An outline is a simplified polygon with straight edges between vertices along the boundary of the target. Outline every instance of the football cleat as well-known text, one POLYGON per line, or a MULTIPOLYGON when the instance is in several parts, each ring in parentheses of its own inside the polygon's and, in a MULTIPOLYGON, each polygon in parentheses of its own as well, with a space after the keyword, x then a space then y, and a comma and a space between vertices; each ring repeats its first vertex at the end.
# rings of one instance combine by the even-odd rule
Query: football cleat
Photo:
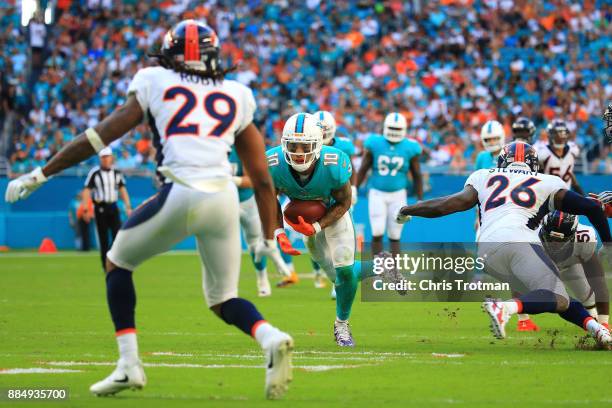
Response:
POLYGON ((517 331, 529 332, 530 331, 539 331, 540 329, 531 319, 527 319, 525 320, 519 320, 517 326, 517 331))
POLYGON ((292 271, 290 275, 291 276, 284 277, 282 281, 278 282, 276 286, 279 288, 283 288, 289 286, 290 286, 299 282, 299 278, 296 272, 292 271))
POLYGON ((612 346, 612 337, 609 330, 603 325, 599 325, 599 327, 594 331, 590 333, 596 340, 599 346, 609 348, 612 346))
POLYGON ((258 296, 261 297, 266 297, 271 295, 271 287, 269 281, 267 277, 261 278, 258 277, 257 280, 258 296))
POLYGON ((510 315, 506 309, 503 302, 498 299, 486 298, 482 305, 482 309, 489 315, 491 322, 490 329, 494 336, 498 339, 504 339, 506 336, 505 327, 508 321, 509 321, 510 315))
POLYGON ((334 334, 337 345, 344 347, 354 347, 354 343, 348 321, 340 322, 336 320, 334 324, 334 334))
POLYGON ((141 361, 139 360, 133 364, 129 364, 121 359, 118 362, 117 367, 108 377, 94 384, 90 387, 90 391, 97 396, 102 396, 113 395, 126 389, 142 389, 146 384, 146 378, 141 361))
POLYGON ((288 384, 292 381, 292 353, 294 345, 293 339, 286 333, 280 331, 263 347, 266 358, 265 394, 267 399, 277 399, 283 396, 286 392, 288 388, 288 384))
POLYGON ((314 287, 318 289, 320 288, 324 288, 328 285, 327 284, 325 277, 320 273, 315 273, 314 282, 314 287))

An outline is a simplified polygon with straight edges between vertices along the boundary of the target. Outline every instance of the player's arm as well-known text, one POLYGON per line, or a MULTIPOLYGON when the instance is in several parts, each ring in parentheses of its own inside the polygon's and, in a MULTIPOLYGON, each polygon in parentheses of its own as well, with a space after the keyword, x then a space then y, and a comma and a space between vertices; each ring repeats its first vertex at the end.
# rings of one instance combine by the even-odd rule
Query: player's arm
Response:
POLYGON ((414 183, 415 192, 418 200, 423 200, 423 179, 420 167, 419 159, 420 155, 418 155, 411 158, 410 163, 410 170, 409 170, 412 175, 414 183))
POLYGON ((322 230, 323 229, 337 221, 349 210, 352 202, 351 184, 348 182, 338 189, 331 191, 331 194, 335 201, 335 203, 328 209, 326 213, 318 222, 322 230))
POLYGON ((478 194, 475 188, 470 185, 466 185, 462 191, 448 196, 419 202, 413 205, 408 205, 401 208, 397 217, 397 222, 406 222, 412 216, 416 216, 428 218, 435 218, 470 209, 478 203, 478 194))
POLYGON ((38 167, 31 172, 10 182, 5 193, 5 200, 12 203, 20 199, 24 199, 43 184, 49 176, 53 175, 86 159, 126 133, 140 123, 144 116, 142 109, 135 96, 130 95, 125 104, 118 108, 94 127, 86 130, 65 146, 56 154, 51 159, 43 168, 38 167))
POLYGON ((585 194, 584 190, 582 188, 578 182, 578 181, 574 173, 572 172, 569 173, 569 174, 571 178, 571 188, 579 194, 584 196, 585 194))
POLYGON ((132 210, 131 204, 127 188, 123 185, 119 187, 119 191, 121 199, 123 202, 125 206, 126 212, 128 216, 131 214, 132 210))
POLYGON ((373 158, 371 153, 368 149, 364 149, 364 152, 362 160, 361 165, 357 174, 356 181, 354 185, 358 188, 363 182, 367 178, 367 173, 372 166, 373 162, 373 158))
MULTIPOLYGON (((609 315, 609 291, 605 277, 603 265, 598 257, 594 254, 588 261, 583 261, 582 264, 585 275, 589 284, 594 292, 595 296, 596 305, 598 312, 605 315, 609 315)), ((585 244, 577 243, 577 245, 586 245, 585 244)))
POLYGON ((118 139, 130 130, 142 122, 144 115, 140 105, 134 95, 130 95, 125 104, 118 108, 94 127, 79 135, 56 154, 52 158, 42 169, 44 175, 48 177, 74 165, 86 159, 98 151, 103 147, 108 145, 113 141, 118 139), (98 145, 94 148, 93 144, 99 143, 103 146, 98 145), (92 129, 97 135, 92 134, 92 129), (93 143, 91 139, 95 140, 93 143))
POLYGON ((577 215, 585 215, 597 231, 601 240, 605 244, 609 244, 612 240, 610 234, 610 228, 606 217, 601 207, 596 202, 570 190, 562 189, 556 192, 553 199, 555 209, 577 215))
POLYGON ((265 152, 265 146, 262 135, 256 127, 251 122, 236 138, 235 145, 237 154, 242 162, 246 173, 250 178, 261 219, 264 237, 267 239, 274 239, 274 231, 279 227, 278 222, 278 215, 277 202, 274 186, 270 175, 268 169, 265 152))

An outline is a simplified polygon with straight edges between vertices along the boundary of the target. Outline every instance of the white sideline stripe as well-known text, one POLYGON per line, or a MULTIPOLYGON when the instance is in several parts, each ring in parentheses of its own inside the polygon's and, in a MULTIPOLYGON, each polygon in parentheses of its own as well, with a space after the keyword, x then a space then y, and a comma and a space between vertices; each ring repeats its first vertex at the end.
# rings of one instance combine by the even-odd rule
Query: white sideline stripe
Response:
POLYGON ((0 375, 28 374, 45 374, 66 373, 73 373, 82 372, 82 370, 67 369, 49 368, 42 368, 37 367, 33 368, 20 368, 4 369, 0 370, 0 375))
MULTIPOLYGON (((363 356, 354 356, 347 353, 338 352, 338 354, 345 356, 332 357, 320 355, 323 354, 328 354, 325 352, 294 352, 294 359, 311 360, 359 360, 370 361, 375 359, 378 360, 384 360, 391 356, 372 354, 368 354, 369 357, 363 356)), ((160 352, 142 353, 146 355, 159 356, 202 358, 210 357, 219 358, 254 359, 258 360, 263 358, 263 354, 239 354, 199 353, 195 354, 189 353, 177 353, 168 351, 166 352, 160 352)))
MULTIPOLYGON (((258 369, 265 368, 265 364, 259 365, 229 364, 203 364, 181 363, 143 363, 143 367, 187 368, 206 368, 210 369, 219 368, 254 368, 258 369)), ((369 366, 367 365, 298 365, 292 367, 299 369, 316 372, 336 369, 355 368, 369 366)), ((41 363, 56 366, 115 366, 117 362, 93 362, 71 361, 52 361, 48 362, 39 362, 41 363)), ((67 370, 70 372, 78 372, 78 370, 67 370)))
POLYGON ((460 358, 465 356, 465 354, 455 353, 448 354, 446 353, 437 353, 433 352, 430 354, 434 357, 453 358, 460 358))

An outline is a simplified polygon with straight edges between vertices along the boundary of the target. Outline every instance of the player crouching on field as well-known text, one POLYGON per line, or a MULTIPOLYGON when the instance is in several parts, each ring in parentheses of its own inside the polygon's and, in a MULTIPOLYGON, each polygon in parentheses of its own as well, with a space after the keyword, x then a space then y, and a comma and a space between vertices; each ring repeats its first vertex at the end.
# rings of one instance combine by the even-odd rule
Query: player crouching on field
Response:
POLYGON ((601 255, 612 259, 612 240, 607 220, 600 206, 595 202, 567 189, 565 183, 557 176, 538 173, 538 158, 534 148, 524 142, 513 142, 503 148, 498 160, 497 168, 477 170, 468 178, 462 191, 452 195, 403 207, 397 215, 397 222, 406 222, 413 216, 435 218, 472 208, 478 204, 481 212, 481 232, 478 238, 480 256, 484 256, 486 270, 515 282, 522 287, 524 295, 505 301, 486 298, 483 308, 490 317, 491 329, 495 337, 501 339, 506 337, 505 327, 511 316, 522 312, 530 314, 557 313, 566 320, 588 331, 600 345, 611 346, 612 340, 609 330, 592 318, 580 302, 570 298, 558 275, 558 270, 543 250, 536 231, 542 219, 549 211, 560 210, 574 214, 585 215, 596 229, 604 245, 600 251, 601 255))
MULTIPOLYGON (((355 235, 352 218, 349 212, 352 197, 350 180, 352 171, 350 160, 346 154, 339 150, 329 146, 323 146, 323 133, 319 123, 311 114, 299 113, 289 118, 284 126, 280 145, 267 151, 268 165, 277 193, 285 194, 292 200, 321 200, 328 210, 316 223, 307 223, 301 215, 293 221, 284 216, 287 223, 296 231, 306 236, 306 243, 312 259, 319 264, 336 287, 336 319, 334 325, 334 333, 337 344, 341 346, 353 346, 354 344, 348 321, 358 285, 360 268, 355 268, 355 235)), ((281 217, 278 222, 277 236, 286 238, 281 217)))
POLYGON ((603 266, 596 253, 597 237, 593 228, 589 226, 580 224, 577 216, 556 210, 554 212, 546 215, 539 231, 539 236, 548 255, 555 263, 559 270, 561 279, 594 318, 609 329, 609 292, 606 282, 603 266))

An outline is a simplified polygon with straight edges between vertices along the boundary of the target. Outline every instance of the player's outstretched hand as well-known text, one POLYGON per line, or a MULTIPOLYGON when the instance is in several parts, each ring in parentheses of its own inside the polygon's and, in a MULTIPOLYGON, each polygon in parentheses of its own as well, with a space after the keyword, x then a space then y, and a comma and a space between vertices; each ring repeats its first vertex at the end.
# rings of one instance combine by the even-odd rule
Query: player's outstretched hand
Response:
POLYGON ((271 259, 279 273, 284 276, 290 276, 291 272, 289 268, 282 258, 279 250, 274 239, 268 240, 262 240, 256 244, 254 250, 254 254, 255 262, 260 262, 263 257, 267 257, 271 259))
POLYGON ((286 216, 285 218, 286 222, 297 232, 301 233, 304 235, 309 236, 313 235, 321 230, 319 226, 317 229, 318 223, 310 224, 306 222, 302 216, 298 216, 298 223, 291 222, 286 216))
POLYGON ((20 199, 25 199, 33 192, 40 187, 43 183, 47 181, 47 177, 43 173, 41 167, 38 167, 31 172, 9 182, 5 195, 5 200, 10 203, 14 203, 20 199))
POLYGON ((292 246, 291 242, 286 234, 283 229, 279 229, 279 233, 275 233, 276 239, 280 248, 283 253, 294 256, 299 255, 302 253, 296 249, 292 246))
POLYGON ((400 224, 403 224, 410 221, 412 217, 411 215, 403 214, 403 209, 406 207, 402 207, 398 212, 397 216, 396 217, 396 222, 400 224))
POLYGON ((607 217, 612 217, 612 191, 605 191, 599 194, 589 193, 589 198, 601 203, 602 207, 607 217))

